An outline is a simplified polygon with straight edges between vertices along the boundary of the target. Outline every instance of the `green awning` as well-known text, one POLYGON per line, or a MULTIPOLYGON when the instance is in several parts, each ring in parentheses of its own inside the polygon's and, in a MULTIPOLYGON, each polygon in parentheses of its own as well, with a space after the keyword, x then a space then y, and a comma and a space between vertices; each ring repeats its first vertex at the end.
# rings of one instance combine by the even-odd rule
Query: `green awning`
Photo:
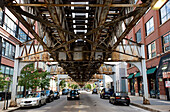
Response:
POLYGON ((137 77, 141 76, 139 71, 135 76, 136 77, 137 77))
POLYGON ((152 68, 147 70, 147 74, 153 74, 155 72, 156 68, 157 67, 152 68))
POLYGON ((128 78, 129 79, 131 79, 134 75, 134 73, 133 73, 129 75, 128 78))

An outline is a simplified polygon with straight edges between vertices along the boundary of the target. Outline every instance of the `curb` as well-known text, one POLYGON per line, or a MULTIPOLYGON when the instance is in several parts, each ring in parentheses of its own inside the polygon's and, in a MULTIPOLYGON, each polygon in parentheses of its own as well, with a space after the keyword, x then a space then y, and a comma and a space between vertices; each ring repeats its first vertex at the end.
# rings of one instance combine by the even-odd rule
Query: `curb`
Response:
POLYGON ((129 103, 132 105, 140 108, 154 112, 160 112, 162 111, 158 110, 151 108, 148 107, 140 104, 134 103, 129 103))
POLYGON ((19 109, 21 107, 17 107, 12 109, 8 108, 8 110, 2 110, 2 112, 12 112, 19 109))

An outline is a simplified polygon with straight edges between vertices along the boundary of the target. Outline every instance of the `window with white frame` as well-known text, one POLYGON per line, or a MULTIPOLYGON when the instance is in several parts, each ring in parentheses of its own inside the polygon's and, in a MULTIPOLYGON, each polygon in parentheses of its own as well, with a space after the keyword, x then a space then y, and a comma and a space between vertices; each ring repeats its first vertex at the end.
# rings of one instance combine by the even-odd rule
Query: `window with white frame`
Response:
POLYGON ((135 36, 136 40, 137 43, 141 42, 141 29, 140 29, 136 32, 135 36))
POLYGON ((156 56, 156 46, 155 42, 150 43, 152 44, 147 45, 147 57, 148 59, 152 58, 156 56))
POLYGON ((170 17, 170 1, 168 1, 160 10, 160 23, 162 24, 167 21, 170 17))
POLYGON ((145 25, 146 32, 146 36, 147 36, 152 32, 154 31, 154 25, 153 16, 145 25))
POLYGON ((1 65, 0 68, 1 69, 0 72, 5 75, 13 75, 14 71, 14 68, 4 65, 1 65))
POLYGON ((162 44, 163 42, 163 51, 166 52, 170 50, 170 33, 167 34, 162 37, 162 42, 163 40, 162 44))
POLYGON ((2 26, 6 29, 4 30, 8 30, 6 31, 15 37, 16 35, 17 26, 15 22, 10 18, 6 15, 5 16, 4 25, 2 26))
POLYGON ((0 26, 2 24, 3 12, 4 11, 0 10, 0 26))
POLYGON ((2 55, 11 59, 14 59, 15 53, 15 46, 7 41, 3 39, 2 44, 2 55))

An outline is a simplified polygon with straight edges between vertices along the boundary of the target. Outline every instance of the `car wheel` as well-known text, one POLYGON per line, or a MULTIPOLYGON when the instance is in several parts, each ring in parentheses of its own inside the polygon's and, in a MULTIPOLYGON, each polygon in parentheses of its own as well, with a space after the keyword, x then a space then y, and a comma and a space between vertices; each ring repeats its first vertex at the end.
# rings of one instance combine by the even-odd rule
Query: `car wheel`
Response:
POLYGON ((67 97, 67 100, 69 100, 71 99, 67 97))
POLYGON ((129 103, 126 103, 127 106, 129 106, 129 103))
POLYGON ((38 107, 41 107, 41 101, 39 101, 38 107))
POLYGON ((44 105, 46 105, 46 101, 45 99, 44 105))
POLYGON ((111 103, 111 100, 109 98, 109 103, 111 103))

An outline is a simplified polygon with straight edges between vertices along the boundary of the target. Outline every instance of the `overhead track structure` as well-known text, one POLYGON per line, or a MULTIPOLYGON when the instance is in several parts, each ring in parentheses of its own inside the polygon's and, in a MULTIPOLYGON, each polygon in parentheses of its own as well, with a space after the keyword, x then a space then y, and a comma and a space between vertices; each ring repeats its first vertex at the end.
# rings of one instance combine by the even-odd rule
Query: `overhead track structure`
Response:
POLYGON ((140 62, 142 58, 141 55, 141 44, 126 38, 125 37, 136 24, 149 8, 149 7, 158 0, 149 0, 141 2, 141 4, 135 4, 133 0, 66 0, 25 0, 21 3, 17 2, 19 0, 2 0, 0 6, 3 8, 7 8, 28 30, 32 34, 34 38, 27 42, 21 43, 21 49, 19 59, 24 62, 30 61, 34 62, 38 61, 49 62, 58 62, 65 72, 77 82, 88 82, 92 77, 98 70, 103 63, 108 61, 113 62, 121 61, 132 62, 140 62), (36 23, 38 31, 34 31, 34 27, 36 23), (26 17, 27 19, 23 18, 26 17))

